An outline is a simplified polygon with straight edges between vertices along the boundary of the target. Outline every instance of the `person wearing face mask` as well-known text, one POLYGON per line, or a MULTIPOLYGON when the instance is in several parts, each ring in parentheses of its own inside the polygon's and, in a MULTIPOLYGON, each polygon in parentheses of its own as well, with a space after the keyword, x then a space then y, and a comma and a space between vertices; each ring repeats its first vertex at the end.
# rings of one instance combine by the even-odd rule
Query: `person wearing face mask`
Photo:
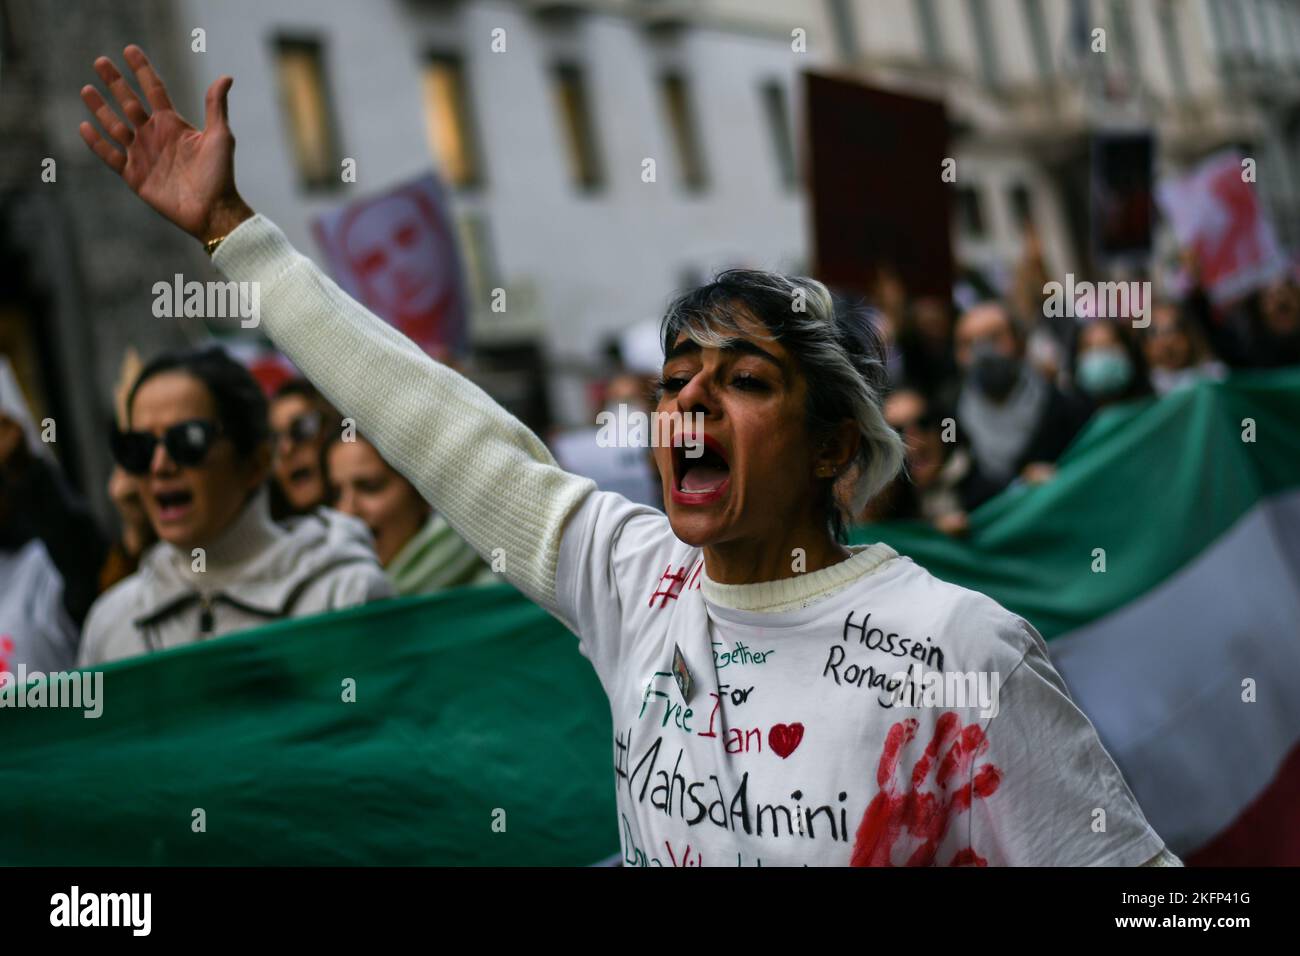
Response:
POLYGON ((1002 303, 990 301, 970 307, 959 320, 955 336, 956 358, 962 377, 956 404, 958 430, 970 448, 973 466, 962 487, 967 510, 973 509, 1018 478, 1034 484, 1051 476, 1053 464, 1088 419, 1088 404, 1046 380, 1025 359, 1025 336, 1002 303))
POLYGON ((218 347, 163 355, 146 365, 134 382, 126 402, 126 430, 112 432, 112 449, 116 462, 136 479, 139 496, 159 541, 142 555, 138 570, 101 595, 91 608, 83 631, 78 666, 89 666, 192 643, 277 620, 342 608, 389 596, 393 591, 375 559, 365 527, 356 519, 323 509, 282 526, 271 521, 266 483, 271 459, 266 401, 252 374, 218 347))
POLYGON ((1112 320, 1099 318, 1088 321, 1080 330, 1077 340, 1073 379, 1097 408, 1119 402, 1152 394, 1144 357, 1127 327, 1112 320))
POLYGON ((472 548, 457 535, 443 516, 434 511, 411 483, 385 461, 372 444, 359 434, 347 441, 335 433, 322 451, 322 466, 331 506, 366 523, 373 537, 376 553, 398 595, 427 594, 454 587, 493 583, 500 580, 472 548))

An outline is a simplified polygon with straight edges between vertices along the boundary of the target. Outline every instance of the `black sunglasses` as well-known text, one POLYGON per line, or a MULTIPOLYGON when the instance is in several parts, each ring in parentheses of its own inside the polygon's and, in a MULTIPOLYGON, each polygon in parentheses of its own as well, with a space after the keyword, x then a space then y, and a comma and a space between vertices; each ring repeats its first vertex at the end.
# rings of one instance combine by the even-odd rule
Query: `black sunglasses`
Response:
POLYGON ((291 444, 298 444, 313 440, 320 434, 323 424, 323 414, 317 410, 301 414, 290 421, 287 432, 273 431, 271 436, 276 447, 286 440, 291 444))
POLYGON ((166 429, 161 438, 149 432, 112 430, 110 441, 113 457, 124 470, 133 475, 148 474, 157 445, 161 441, 171 459, 179 466, 194 467, 202 463, 212 446, 224 434, 219 424, 208 420, 195 419, 176 424, 166 429))

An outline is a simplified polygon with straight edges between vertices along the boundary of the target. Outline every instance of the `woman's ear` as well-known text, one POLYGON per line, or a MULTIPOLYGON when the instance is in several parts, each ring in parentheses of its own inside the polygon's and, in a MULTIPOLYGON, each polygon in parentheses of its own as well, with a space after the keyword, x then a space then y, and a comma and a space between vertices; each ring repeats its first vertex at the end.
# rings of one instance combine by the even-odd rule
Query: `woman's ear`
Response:
POLYGON ((856 457, 861 440, 861 436, 856 424, 852 419, 844 419, 820 445, 814 464, 815 475, 820 478, 828 478, 840 476, 856 457))

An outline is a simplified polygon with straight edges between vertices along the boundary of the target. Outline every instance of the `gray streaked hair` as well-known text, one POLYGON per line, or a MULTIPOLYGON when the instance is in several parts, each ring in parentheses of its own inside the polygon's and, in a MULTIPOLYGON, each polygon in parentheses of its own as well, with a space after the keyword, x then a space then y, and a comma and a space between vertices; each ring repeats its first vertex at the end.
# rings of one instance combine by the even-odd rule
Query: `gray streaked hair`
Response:
POLYGON ((860 438, 856 457, 836 477, 825 482, 823 503, 832 535, 842 542, 855 516, 900 473, 905 458, 902 437, 884 420, 881 404, 888 386, 882 341, 867 310, 837 306, 829 290, 818 280, 757 270, 735 269, 718 273, 713 281, 678 296, 670 305, 661 323, 661 341, 665 354, 683 333, 702 347, 721 348, 741 333, 740 318, 747 314, 757 320, 795 359, 808 382, 807 426, 814 439, 828 435, 847 418, 856 423, 860 438))

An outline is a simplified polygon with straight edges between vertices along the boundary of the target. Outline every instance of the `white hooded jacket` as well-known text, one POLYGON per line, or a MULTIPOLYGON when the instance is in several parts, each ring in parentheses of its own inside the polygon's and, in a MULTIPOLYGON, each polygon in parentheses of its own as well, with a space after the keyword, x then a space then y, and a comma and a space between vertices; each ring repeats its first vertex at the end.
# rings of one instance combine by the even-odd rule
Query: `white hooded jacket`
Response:
POLYGON ((325 508, 279 525, 270 520, 268 495, 264 489, 255 495, 226 530, 199 554, 186 552, 162 541, 144 553, 138 570, 99 597, 86 619, 77 666, 86 667, 195 642, 283 619, 343 608, 390 596, 394 593, 374 554, 368 529, 359 520, 325 508))

